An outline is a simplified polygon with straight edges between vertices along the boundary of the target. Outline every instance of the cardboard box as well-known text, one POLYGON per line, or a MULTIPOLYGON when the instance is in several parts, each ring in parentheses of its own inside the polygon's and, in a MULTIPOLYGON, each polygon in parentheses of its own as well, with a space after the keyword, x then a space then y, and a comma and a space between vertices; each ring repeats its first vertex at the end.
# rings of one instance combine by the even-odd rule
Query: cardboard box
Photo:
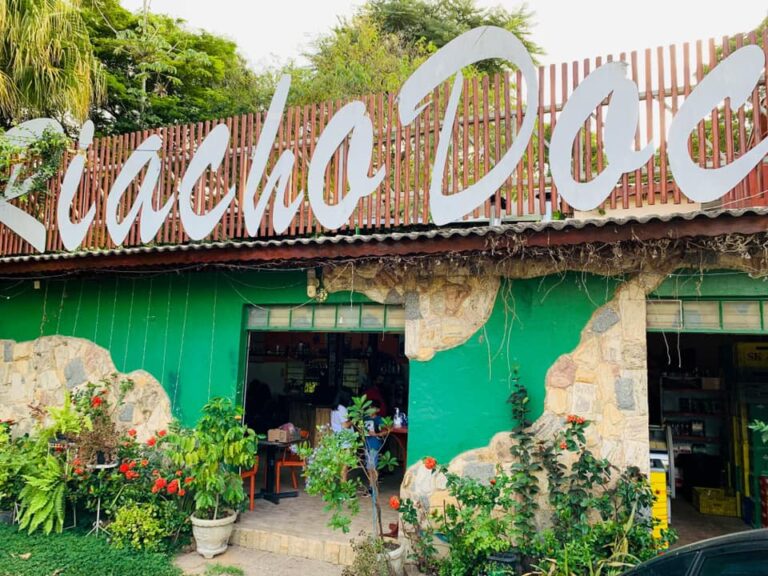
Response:
POLYGON ((289 442, 297 440, 301 437, 297 434, 292 434, 288 431, 283 429, 272 429, 268 430, 267 435, 267 440, 271 442, 289 442))
POLYGON ((703 390, 721 390, 721 378, 711 377, 701 377, 701 385, 703 390))

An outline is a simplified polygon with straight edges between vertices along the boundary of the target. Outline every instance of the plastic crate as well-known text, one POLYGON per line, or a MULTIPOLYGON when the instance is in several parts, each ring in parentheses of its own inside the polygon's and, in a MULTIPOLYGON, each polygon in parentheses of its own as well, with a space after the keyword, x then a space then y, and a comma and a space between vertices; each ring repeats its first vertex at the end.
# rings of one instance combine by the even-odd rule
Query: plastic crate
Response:
POLYGON ((738 494, 730 495, 724 489, 718 488, 713 488, 693 487, 693 503, 695 508, 702 514, 734 517, 740 517, 741 513, 738 494))

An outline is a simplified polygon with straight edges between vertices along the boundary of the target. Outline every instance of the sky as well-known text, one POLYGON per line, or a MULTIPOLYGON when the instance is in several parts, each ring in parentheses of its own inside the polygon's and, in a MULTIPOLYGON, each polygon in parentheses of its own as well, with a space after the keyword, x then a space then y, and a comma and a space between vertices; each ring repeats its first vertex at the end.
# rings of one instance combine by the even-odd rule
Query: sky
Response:
MULTIPOLYGON (((762 0, 531 0, 527 6, 535 12, 532 39, 548 53, 539 60, 545 64, 556 63, 700 39, 716 38, 753 29, 768 13, 768 3, 762 0)), ((330 29, 340 17, 350 16, 364 2, 357 0, 151 0, 151 11, 168 14, 185 19, 190 27, 203 29, 232 38, 255 69, 295 59, 301 60, 301 55, 317 36, 330 29)), ((512 9, 521 2, 505 0, 478 0, 478 5, 488 7, 497 5, 512 9)), ((133 10, 141 8, 142 0, 120 0, 124 6, 133 10)))

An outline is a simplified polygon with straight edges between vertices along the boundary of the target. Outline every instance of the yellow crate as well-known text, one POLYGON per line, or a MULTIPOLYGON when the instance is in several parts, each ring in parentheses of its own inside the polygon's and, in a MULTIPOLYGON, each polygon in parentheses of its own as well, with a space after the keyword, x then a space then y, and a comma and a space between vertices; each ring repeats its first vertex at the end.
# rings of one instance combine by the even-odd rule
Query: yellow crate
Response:
POLYGON ((702 514, 735 517, 739 517, 740 513, 739 494, 729 495, 724 489, 716 488, 693 487, 693 503, 695 508, 702 514))

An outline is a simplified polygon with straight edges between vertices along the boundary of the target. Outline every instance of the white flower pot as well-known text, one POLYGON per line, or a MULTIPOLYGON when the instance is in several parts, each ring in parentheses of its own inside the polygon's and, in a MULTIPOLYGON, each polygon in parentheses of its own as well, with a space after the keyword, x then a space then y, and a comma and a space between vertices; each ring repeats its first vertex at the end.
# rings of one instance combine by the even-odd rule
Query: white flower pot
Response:
POLYGON ((388 539, 387 541, 399 545, 396 549, 387 551, 386 556, 393 576, 404 576, 405 572, 405 546, 396 540, 392 539, 388 539))
POLYGON ((216 555, 223 553, 227 549, 229 540, 234 527, 233 525, 237 517, 236 511, 229 516, 212 520, 200 519, 193 515, 191 517, 192 529, 196 544, 197 552, 207 559, 211 559, 216 555))

